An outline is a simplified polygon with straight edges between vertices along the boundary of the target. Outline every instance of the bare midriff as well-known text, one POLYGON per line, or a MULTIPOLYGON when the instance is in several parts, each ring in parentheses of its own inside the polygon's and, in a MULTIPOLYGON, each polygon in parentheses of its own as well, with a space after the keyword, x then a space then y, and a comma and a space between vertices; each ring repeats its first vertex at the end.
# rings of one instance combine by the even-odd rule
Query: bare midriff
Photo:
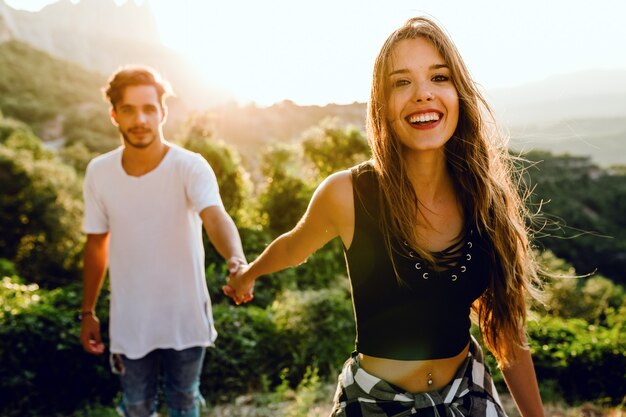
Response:
POLYGON ((360 365, 366 372, 401 388, 410 393, 416 393, 440 390, 451 382, 460 366, 467 357, 469 348, 469 343, 460 353, 452 357, 448 358, 428 360, 419 360, 413 361, 388 359, 359 354, 360 365))

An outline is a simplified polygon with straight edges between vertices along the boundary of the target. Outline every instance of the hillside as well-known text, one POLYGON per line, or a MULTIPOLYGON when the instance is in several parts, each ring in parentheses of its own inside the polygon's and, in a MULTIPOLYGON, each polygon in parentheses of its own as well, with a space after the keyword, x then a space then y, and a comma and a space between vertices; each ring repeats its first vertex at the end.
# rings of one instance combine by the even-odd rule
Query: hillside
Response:
POLYGON ((62 0, 44 7, 40 12, 27 12, 13 9, 0 0, 0 43, 4 40, 19 40, 59 58, 79 64, 94 71, 107 75, 120 66, 130 64, 140 64, 149 65, 159 70, 174 86, 178 96, 192 108, 206 108, 226 101, 230 96, 215 85, 210 85, 185 57, 161 44, 154 16, 147 0, 139 6, 131 0, 118 7, 113 0, 83 0, 76 4, 69 0, 62 0))
POLYGON ((46 53, 35 49, 21 41, 9 41, 0 44, 0 109, 4 115, 21 120, 31 125, 37 132, 47 122, 62 114, 74 111, 78 107, 88 103, 93 104, 103 105, 99 90, 100 86, 105 82, 105 77, 93 71, 87 70, 76 64, 51 57, 46 53))
MULTIPOLYGON (((57 141, 84 142, 88 149, 98 153, 110 149, 120 143, 117 131, 110 121, 107 104, 102 97, 101 88, 106 82, 107 77, 101 73, 87 69, 78 64, 54 57, 23 42, 12 40, 0 44, 0 111, 4 116, 20 120, 31 126, 35 133, 45 141, 57 141)), ((168 102, 169 118, 166 133, 173 131, 187 116, 188 111, 177 97, 172 97, 168 102)))
POLYGON ((539 246, 552 250, 555 254, 571 263, 581 275, 598 272, 622 284, 626 283, 626 224, 624 218, 624 210, 626 206, 626 174, 603 169, 593 164, 589 157, 559 156, 545 152, 533 151, 525 156, 533 163, 527 169, 525 178, 533 189, 530 208, 534 212, 541 207, 541 212, 533 227, 539 231, 536 235, 539 246))
POLYGON ((582 71, 551 76, 544 80, 504 89, 495 89, 488 92, 488 96, 501 120, 510 126, 526 126, 536 124, 554 123, 574 119, 611 118, 626 117, 626 69, 616 69, 612 70, 604 70, 582 71))
POLYGON ((569 119, 556 122, 529 124, 522 126, 514 126, 510 128, 510 147, 517 151, 527 152, 533 150, 546 150, 556 154, 568 154, 580 156, 590 156, 593 162, 604 167, 614 165, 626 165, 626 116, 610 118, 589 118, 569 119))
MULTIPOLYGON (((185 59, 161 44, 154 16, 147 0, 138 5, 131 0, 118 7, 113 0, 82 0, 76 4, 69 0, 60 0, 35 13, 15 10, 0 0, 0 43, 10 41, 0 51, 1 89, 0 108, 5 114, 29 122, 46 139, 57 139, 64 134, 57 116, 71 106, 86 100, 74 97, 78 93, 91 97, 99 118, 106 118, 97 94, 107 75, 120 64, 143 63, 157 68, 172 83, 178 99, 169 101, 170 111, 166 133, 176 132, 191 112, 209 112, 210 126, 216 136, 235 146, 244 154, 252 158, 272 142, 296 142, 303 131, 329 117, 339 118, 341 124, 364 128, 366 106, 363 102, 346 105, 298 106, 288 100, 268 107, 249 105, 241 106, 229 101, 228 94, 208 82, 185 59), (40 65, 45 59, 26 48, 26 44, 65 62, 40 65), (84 83, 83 68, 87 68, 92 80, 98 78, 102 81, 84 83), (64 70, 50 71, 47 66, 62 67, 69 62, 79 63, 64 70), (22 42, 21 52, 16 49, 15 41, 22 42), (70 85, 75 77, 79 92, 70 85), (41 122, 49 122, 50 126, 42 128, 41 122), (40 74, 36 78, 25 74, 40 74)), ((554 75, 543 80, 511 88, 490 90, 486 92, 499 120, 510 132, 512 149, 525 151, 543 149, 553 152, 592 156, 593 161, 602 166, 626 163, 623 141, 626 135, 626 69, 607 69, 554 75)))

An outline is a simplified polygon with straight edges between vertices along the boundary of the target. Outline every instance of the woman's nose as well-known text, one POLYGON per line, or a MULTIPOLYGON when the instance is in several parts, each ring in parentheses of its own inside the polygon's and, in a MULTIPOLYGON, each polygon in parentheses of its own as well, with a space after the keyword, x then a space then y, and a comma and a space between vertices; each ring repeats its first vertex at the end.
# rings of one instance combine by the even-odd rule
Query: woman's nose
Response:
POLYGON ((434 99, 434 95, 429 87, 422 84, 423 85, 417 84, 415 90, 414 94, 415 96, 415 100, 418 102, 432 101, 434 99))

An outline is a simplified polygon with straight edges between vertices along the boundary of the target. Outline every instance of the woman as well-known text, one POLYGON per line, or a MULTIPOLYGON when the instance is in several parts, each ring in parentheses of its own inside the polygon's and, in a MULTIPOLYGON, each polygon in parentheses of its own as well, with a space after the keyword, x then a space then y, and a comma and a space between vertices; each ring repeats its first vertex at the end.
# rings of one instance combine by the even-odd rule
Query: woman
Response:
POLYGON ((329 176, 317 189, 303 218, 294 229, 274 240, 256 260, 230 278, 223 291, 238 303, 250 301, 255 278, 298 264, 337 235, 344 242, 357 326, 356 350, 341 372, 332 416, 349 416, 464 415, 505 415, 487 369, 483 366, 481 349, 469 334, 471 312, 481 326, 484 342, 496 358, 523 417, 544 416, 534 369, 524 334, 527 295, 533 295, 536 270, 523 217, 523 204, 510 178, 506 148, 496 146, 488 106, 474 84, 456 48, 445 32, 429 19, 419 17, 411 19, 388 38, 376 60, 368 112, 368 138, 373 154, 372 160, 329 176))

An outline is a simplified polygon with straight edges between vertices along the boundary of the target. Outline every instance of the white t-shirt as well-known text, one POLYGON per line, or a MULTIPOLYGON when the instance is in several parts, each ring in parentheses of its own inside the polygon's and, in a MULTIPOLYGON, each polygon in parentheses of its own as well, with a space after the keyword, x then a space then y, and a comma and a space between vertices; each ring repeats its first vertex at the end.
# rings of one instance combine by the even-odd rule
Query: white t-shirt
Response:
POLYGON ((216 337, 210 299, 205 279, 204 252, 202 241, 202 223, 198 213, 208 206, 222 205, 215 174, 204 158, 200 155, 170 144, 170 149, 155 169, 140 177, 129 176, 122 167, 122 147, 92 159, 87 168, 84 183, 85 212, 83 230, 90 235, 110 232, 109 264, 110 286, 110 352, 123 354, 132 359, 140 358, 156 348, 171 348, 179 350, 191 347, 212 345, 216 337))

